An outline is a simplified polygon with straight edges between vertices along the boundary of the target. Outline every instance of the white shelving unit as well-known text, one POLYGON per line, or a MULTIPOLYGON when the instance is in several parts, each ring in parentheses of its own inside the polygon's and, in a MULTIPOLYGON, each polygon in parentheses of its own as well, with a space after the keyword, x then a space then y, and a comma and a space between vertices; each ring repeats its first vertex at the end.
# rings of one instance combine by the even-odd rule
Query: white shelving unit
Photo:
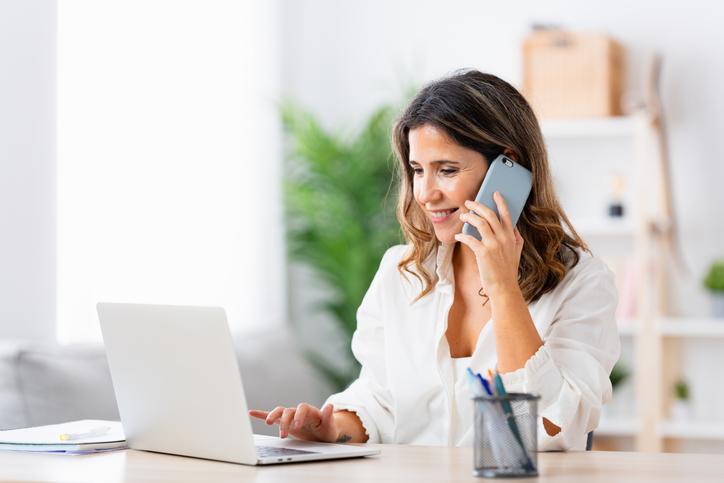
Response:
POLYGON ((620 413, 604 417, 594 435, 603 437, 634 438, 635 448, 641 451, 676 451, 680 440, 711 440, 724 441, 724 420, 705 423, 699 421, 683 422, 668 420, 668 410, 673 398, 671 387, 681 372, 681 346, 692 341, 724 341, 724 320, 690 317, 671 317, 664 303, 663 288, 667 275, 661 242, 649 228, 660 211, 661 193, 656 180, 644 175, 648 166, 650 173, 656 160, 651 130, 645 118, 635 116, 612 118, 548 120, 542 122, 541 126, 548 145, 552 171, 555 177, 563 206, 577 232, 598 256, 608 251, 616 256, 630 256, 638 261, 638 280, 636 294, 637 313, 635 317, 623 318, 618 321, 622 345, 628 347, 634 383, 633 390, 630 385, 627 394, 636 400, 618 408, 620 413), (627 195, 624 201, 624 216, 617 219, 607 217, 604 176, 613 171, 627 180, 627 195))
POLYGON ((622 418, 611 418, 602 420, 601 424, 594 432, 594 436, 625 436, 632 437, 636 436, 639 430, 639 422, 634 418, 622 418))
POLYGON ((557 119, 545 120, 541 122, 542 132, 547 140, 562 138, 571 139, 569 138, 592 137, 605 138, 621 136, 630 136, 634 134, 636 129, 636 122, 634 117, 623 117, 593 118, 565 119, 557 119))
POLYGON ((724 338, 724 319, 689 317, 666 317, 659 320, 659 332, 661 336, 668 337, 693 338, 724 338))
MULTIPOLYGON (((697 317, 663 317, 657 320, 657 333, 663 339, 675 343, 692 340, 721 341, 724 337, 724 319, 697 317)), ((656 434, 660 439, 679 440, 724 441, 724 422, 702 422, 694 419, 685 422, 662 419, 657 426, 656 434)), ((603 418, 595 432, 595 436, 608 437, 637 437, 641 426, 639 420, 632 415, 632 417, 617 417, 603 418)), ((619 332, 622 342, 635 339, 637 334, 638 319, 629 319, 619 320, 619 332)))
MULTIPOLYGON (((662 317, 658 322, 658 334, 663 337, 692 338, 703 338, 707 339, 718 338, 724 338, 724 319, 720 319, 707 317, 662 317)), ((622 338, 635 336, 638 322, 636 318, 619 320, 619 334, 622 338)))
POLYGON ((659 424, 659 435, 663 438, 689 439, 696 440, 700 439, 705 440, 717 440, 724 441, 724 423, 715 424, 698 422, 683 422, 664 420, 659 424))

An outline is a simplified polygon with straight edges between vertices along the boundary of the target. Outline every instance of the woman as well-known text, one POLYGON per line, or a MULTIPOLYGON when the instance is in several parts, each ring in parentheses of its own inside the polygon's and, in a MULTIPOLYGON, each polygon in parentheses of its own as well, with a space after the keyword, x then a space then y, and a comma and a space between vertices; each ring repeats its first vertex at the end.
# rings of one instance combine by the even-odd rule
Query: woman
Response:
POLYGON ((609 374, 620 353, 620 345, 614 315, 617 299, 613 275, 602 262, 592 256, 567 219, 555 195, 542 134, 531 107, 517 90, 496 76, 465 70, 423 87, 397 121, 392 133, 400 181, 398 217, 409 244, 389 249, 358 311, 358 326, 352 341, 353 353, 362 365, 360 377, 346 390, 330 397, 321 410, 303 403, 296 408, 279 407, 270 412, 250 411, 252 416, 280 426, 280 436, 331 442, 371 442, 440 445, 473 445, 472 406, 464 372, 467 367, 484 374, 488 369, 498 370, 508 391, 539 393, 539 450, 585 449, 586 434, 598 425, 602 405, 611 399, 609 374), (514 228, 504 200, 497 192, 494 198, 501 216, 474 201, 491 161, 502 153, 533 172, 533 187, 517 224, 514 228), (478 229, 482 241, 460 232, 466 221, 478 229))

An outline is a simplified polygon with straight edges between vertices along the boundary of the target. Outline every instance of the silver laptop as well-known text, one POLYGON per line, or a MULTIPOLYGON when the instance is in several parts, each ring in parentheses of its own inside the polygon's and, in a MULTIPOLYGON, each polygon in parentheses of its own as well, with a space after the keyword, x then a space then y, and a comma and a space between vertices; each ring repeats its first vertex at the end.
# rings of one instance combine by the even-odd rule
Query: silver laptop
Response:
POLYGON ((128 445, 134 449, 196 457, 252 465, 258 465, 365 456, 379 454, 379 450, 356 446, 310 442, 253 434, 241 378, 225 313, 222 308, 99 303, 97 309, 121 419, 128 445))

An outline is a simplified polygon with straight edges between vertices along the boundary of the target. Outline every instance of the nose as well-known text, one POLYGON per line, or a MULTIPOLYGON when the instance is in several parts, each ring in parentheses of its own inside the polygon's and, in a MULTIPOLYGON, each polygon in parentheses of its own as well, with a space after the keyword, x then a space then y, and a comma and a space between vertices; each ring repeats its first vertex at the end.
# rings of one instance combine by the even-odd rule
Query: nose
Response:
POLYGON ((440 199, 441 193, 435 176, 426 174, 416 180, 417 188, 417 198, 419 203, 424 204, 440 199))

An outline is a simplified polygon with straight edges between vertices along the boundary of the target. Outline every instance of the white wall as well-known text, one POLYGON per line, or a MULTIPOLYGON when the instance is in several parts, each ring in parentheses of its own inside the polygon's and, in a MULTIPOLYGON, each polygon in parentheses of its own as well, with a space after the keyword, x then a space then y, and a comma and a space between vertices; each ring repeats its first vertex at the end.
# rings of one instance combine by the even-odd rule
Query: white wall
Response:
POLYGON ((574 0, 502 2, 498 1, 458 0, 443 2, 419 0, 340 2, 329 0, 284 1, 284 89, 319 114, 328 127, 347 127, 381 102, 400 99, 401 90, 412 82, 419 84, 461 67, 473 67, 494 73, 518 85, 521 77, 521 43, 533 22, 555 24, 573 30, 602 30, 627 46, 630 88, 638 89, 649 54, 659 50, 665 57, 662 84, 663 99, 669 123, 674 196, 684 254, 691 273, 675 280, 671 303, 674 313, 700 316, 709 313, 709 300, 699 281, 712 258, 724 255, 724 192, 721 188, 724 166, 720 159, 724 147, 724 96, 720 90, 724 82, 724 32, 719 25, 724 9, 719 3, 702 0, 684 2, 662 1, 599 0, 584 2, 574 0))
POLYGON ((51 0, 0 0, 0 338, 53 338, 55 329, 56 215, 55 211, 56 179, 55 127, 56 61, 56 2, 51 0))

